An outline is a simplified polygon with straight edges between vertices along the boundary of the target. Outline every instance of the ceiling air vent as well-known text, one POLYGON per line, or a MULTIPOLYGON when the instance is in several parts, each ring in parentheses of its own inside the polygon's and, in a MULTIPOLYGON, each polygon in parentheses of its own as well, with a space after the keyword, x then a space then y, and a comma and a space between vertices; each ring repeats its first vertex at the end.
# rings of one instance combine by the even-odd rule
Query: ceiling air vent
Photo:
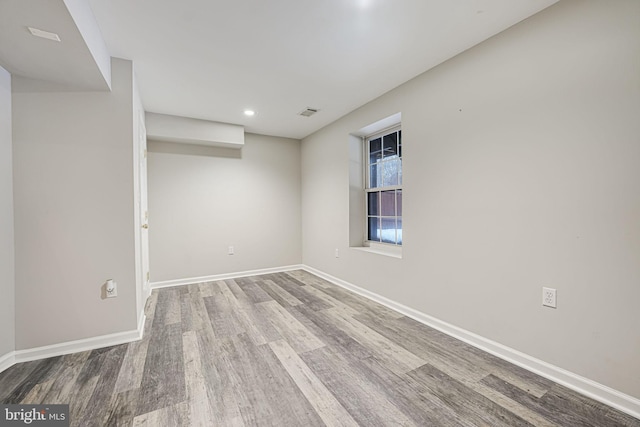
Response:
POLYGON ((299 113, 299 115, 306 117, 309 117, 313 115, 319 111, 318 109, 308 108, 306 108, 306 109, 299 113))
POLYGON ((54 41, 59 42, 61 41, 58 34, 46 31, 31 27, 27 27, 29 31, 32 35, 54 41))

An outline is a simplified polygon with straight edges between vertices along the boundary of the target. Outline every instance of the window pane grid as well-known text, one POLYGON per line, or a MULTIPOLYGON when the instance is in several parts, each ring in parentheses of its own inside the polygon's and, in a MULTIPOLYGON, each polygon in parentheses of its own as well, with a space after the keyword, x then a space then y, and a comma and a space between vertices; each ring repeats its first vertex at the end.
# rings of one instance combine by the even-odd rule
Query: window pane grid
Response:
POLYGON ((370 191, 368 194, 367 218, 368 230, 368 240, 386 243, 401 244, 402 240, 401 227, 402 223, 401 219, 402 209, 402 190, 387 190, 383 191, 370 191))
POLYGON ((367 241, 398 245, 402 245, 402 150, 401 131, 395 128, 365 139, 367 164, 366 177, 366 187, 367 241))

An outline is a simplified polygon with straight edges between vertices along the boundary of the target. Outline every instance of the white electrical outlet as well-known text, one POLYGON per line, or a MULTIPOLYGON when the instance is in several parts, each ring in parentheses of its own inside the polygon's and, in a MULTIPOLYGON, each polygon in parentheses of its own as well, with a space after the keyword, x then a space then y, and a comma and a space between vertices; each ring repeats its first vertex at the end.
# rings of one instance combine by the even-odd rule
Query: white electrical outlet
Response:
POLYGON ((106 297, 108 298, 112 298, 117 297, 117 284, 114 280, 110 279, 106 281, 105 286, 106 297))
POLYGON ((234 248, 233 246, 229 246, 228 249, 228 255, 234 255, 234 248))
POLYGON ((335 250, 335 257, 338 258, 339 258, 339 250, 337 247, 335 250))
POLYGON ((556 289, 544 287, 542 289, 542 305, 548 307, 555 308, 557 307, 556 302, 556 289))

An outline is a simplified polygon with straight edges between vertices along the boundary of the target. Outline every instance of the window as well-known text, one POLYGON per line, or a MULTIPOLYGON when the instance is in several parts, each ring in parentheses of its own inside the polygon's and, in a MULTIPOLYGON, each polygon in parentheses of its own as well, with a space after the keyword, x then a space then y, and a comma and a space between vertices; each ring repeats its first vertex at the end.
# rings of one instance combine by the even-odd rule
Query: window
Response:
POLYGON ((398 245, 402 245, 402 150, 401 131, 399 127, 395 127, 365 138, 366 168, 365 194, 367 225, 367 241, 398 245))

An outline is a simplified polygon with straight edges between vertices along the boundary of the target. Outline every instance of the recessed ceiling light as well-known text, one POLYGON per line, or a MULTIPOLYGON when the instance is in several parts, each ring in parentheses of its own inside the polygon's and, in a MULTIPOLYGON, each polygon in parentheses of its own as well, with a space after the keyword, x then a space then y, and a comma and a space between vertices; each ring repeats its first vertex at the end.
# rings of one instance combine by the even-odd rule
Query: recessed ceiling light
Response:
POLYGON ((247 109, 248 110, 244 110, 244 114, 247 116, 253 116, 255 115, 255 111, 247 109))
POLYGON ((31 27, 28 27, 28 29, 32 35, 54 41, 61 42, 60 38, 58 34, 46 31, 31 27))

